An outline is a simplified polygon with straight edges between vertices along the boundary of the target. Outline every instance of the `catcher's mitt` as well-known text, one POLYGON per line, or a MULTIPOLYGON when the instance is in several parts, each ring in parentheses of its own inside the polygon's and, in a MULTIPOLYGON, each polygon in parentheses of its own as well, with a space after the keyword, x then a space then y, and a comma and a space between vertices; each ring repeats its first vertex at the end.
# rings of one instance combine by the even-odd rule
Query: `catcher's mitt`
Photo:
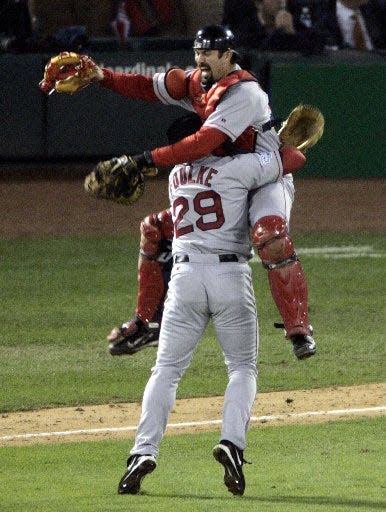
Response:
POLYGON ((95 71, 97 66, 93 60, 86 55, 82 55, 72 52, 61 52, 60 54, 50 59, 46 65, 43 79, 39 84, 40 89, 47 94, 51 94, 55 91, 61 93, 65 93, 72 94, 82 89, 91 83, 95 77, 95 71))
POLYGON ((99 162, 90 174, 86 176, 84 183, 84 187, 87 193, 97 198, 107 199, 125 205, 131 204, 139 199, 143 193, 144 189, 144 177, 137 164, 132 157, 124 155, 123 156, 106 161, 99 162))
POLYGON ((323 115, 319 109, 311 105, 299 104, 290 113, 287 119, 283 122, 281 127, 278 132, 281 143, 285 145, 293 146, 304 152, 308 149, 316 144, 323 135, 325 121, 323 115))

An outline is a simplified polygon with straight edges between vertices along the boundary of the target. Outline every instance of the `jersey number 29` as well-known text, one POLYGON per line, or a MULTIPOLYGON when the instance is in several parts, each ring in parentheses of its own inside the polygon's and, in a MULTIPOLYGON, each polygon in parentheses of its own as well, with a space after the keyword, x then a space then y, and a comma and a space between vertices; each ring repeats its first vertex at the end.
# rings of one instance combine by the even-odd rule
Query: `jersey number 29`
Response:
MULTIPOLYGON (((224 224, 225 219, 222 207, 221 196, 216 192, 212 190, 206 190, 208 191, 199 192, 192 200, 194 211, 200 216, 195 223, 197 228, 203 231, 218 229, 224 224), (211 221, 205 221, 205 216, 210 214, 214 214, 216 218, 211 221), (208 200, 212 199, 211 204, 202 204, 208 200)), ((190 208, 189 201, 186 197, 179 196, 173 201, 173 216, 175 219, 175 234, 176 238, 194 231, 194 225, 191 224, 181 227, 179 225, 190 208)))

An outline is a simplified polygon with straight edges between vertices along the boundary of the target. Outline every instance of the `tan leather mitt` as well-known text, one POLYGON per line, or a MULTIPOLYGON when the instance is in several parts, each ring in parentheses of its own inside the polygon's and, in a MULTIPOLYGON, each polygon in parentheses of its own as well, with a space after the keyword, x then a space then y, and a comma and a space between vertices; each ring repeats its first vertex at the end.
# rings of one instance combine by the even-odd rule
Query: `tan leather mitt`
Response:
POLYGON ((122 155, 124 156, 113 158, 110 160, 99 162, 90 174, 87 175, 84 182, 85 191, 89 194, 97 198, 110 200, 123 205, 129 205, 136 201, 142 196, 144 189, 144 176, 131 156, 122 155))
POLYGON ((72 94, 82 89, 88 85, 94 80, 96 64, 90 57, 72 52, 61 52, 60 54, 53 57, 49 60, 45 67, 44 76, 39 85, 40 89, 48 95, 55 91, 59 93, 65 93, 72 94))
POLYGON ((325 122, 324 117, 320 110, 318 108, 311 105, 303 104, 298 104, 290 113, 287 119, 283 122, 281 127, 278 132, 281 143, 285 146, 293 146, 302 151, 303 152, 315 145, 323 135, 325 122))

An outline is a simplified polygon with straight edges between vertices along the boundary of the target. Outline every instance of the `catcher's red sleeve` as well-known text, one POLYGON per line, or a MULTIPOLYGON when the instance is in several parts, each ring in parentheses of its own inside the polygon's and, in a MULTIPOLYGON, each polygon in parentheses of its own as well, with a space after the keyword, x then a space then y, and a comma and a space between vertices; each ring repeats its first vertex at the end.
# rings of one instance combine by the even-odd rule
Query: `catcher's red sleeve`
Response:
POLYGON ((225 141, 228 137, 223 132, 215 128, 203 126, 199 131, 189 136, 174 144, 154 149, 151 153, 153 161, 156 166, 165 167, 171 166, 179 163, 188 162, 204 157, 208 155, 225 141))
POLYGON ((124 96, 135 99, 139 99, 155 101, 159 101, 159 98, 155 95, 153 87, 153 81, 152 77, 136 74, 121 73, 115 72, 107 68, 103 68, 104 77, 103 81, 99 82, 101 86, 108 88, 124 96))

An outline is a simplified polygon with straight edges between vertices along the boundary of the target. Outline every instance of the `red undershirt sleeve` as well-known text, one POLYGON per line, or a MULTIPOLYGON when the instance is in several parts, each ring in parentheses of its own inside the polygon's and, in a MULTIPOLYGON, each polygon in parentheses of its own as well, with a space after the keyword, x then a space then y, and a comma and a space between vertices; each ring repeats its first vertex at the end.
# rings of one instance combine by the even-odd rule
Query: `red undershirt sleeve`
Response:
POLYGON ((227 139, 227 135, 216 128, 203 126, 199 131, 189 136, 174 144, 155 149, 151 151, 153 161, 156 166, 165 167, 171 166, 179 163, 188 162, 210 155, 212 151, 218 147, 227 139))
POLYGON ((124 96, 135 99, 140 99, 154 101, 159 101, 159 98, 154 94, 153 81, 152 77, 136 74, 121 73, 115 72, 107 68, 103 68, 104 78, 99 84, 103 87, 110 89, 124 96))

